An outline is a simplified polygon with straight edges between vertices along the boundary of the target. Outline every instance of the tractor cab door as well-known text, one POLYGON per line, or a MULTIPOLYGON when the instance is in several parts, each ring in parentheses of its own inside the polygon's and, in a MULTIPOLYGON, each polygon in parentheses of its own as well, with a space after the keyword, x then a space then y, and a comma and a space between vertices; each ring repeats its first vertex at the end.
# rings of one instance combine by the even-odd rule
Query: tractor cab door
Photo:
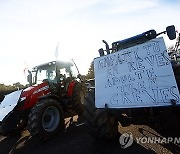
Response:
POLYGON ((58 69, 57 72, 57 82, 59 83, 71 77, 71 75, 67 68, 60 68, 62 69, 58 69))
POLYGON ((74 80, 77 80, 78 71, 75 66, 72 62, 57 62, 56 69, 56 73, 58 88, 60 93, 60 97, 61 96, 67 97, 68 90, 70 86, 68 85, 72 85, 71 83, 76 81, 74 80))
POLYGON ((66 95, 67 88, 70 81, 72 80, 70 72, 67 68, 59 68, 61 69, 57 69, 57 76, 56 74, 57 78, 57 81, 59 92, 62 97, 66 95))

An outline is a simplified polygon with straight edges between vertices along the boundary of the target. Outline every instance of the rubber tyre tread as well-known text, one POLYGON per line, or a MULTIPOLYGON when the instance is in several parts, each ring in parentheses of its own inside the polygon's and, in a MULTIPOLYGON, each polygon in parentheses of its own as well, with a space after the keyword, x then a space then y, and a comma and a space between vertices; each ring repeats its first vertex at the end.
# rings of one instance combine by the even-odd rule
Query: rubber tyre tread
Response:
POLYGON ((89 133, 94 137, 98 139, 114 139, 118 134, 118 121, 113 117, 109 115, 107 110, 105 109, 97 109, 95 106, 95 89, 91 89, 88 93, 85 98, 84 109, 83 117, 85 121, 85 125, 87 128, 89 133))
POLYGON ((82 114, 84 110, 82 102, 83 103, 82 101, 81 103, 81 98, 80 94, 82 91, 82 87, 81 89, 80 83, 76 82, 74 87, 73 92, 72 99, 75 112, 79 115, 83 115, 82 114))
POLYGON ((34 136, 38 137, 42 140, 47 140, 54 137, 63 130, 64 130, 65 126, 64 125, 64 121, 63 112, 61 106, 59 102, 53 99, 44 99, 42 100, 41 100, 32 108, 30 113, 28 117, 28 129, 31 135, 34 136), (57 128, 53 131, 52 132, 48 132, 43 128, 42 123, 42 116, 44 111, 51 106, 55 106, 58 110, 60 114, 60 121, 57 128))

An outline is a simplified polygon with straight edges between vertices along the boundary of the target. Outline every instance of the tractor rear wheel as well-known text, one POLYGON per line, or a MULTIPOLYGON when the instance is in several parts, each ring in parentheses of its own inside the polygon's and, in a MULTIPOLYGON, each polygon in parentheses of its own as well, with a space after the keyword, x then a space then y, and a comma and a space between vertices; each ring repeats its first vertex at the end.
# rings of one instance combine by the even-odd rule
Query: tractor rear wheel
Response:
POLYGON ((42 99, 44 100, 40 100, 32 109, 29 115, 28 122, 28 129, 32 136, 38 136, 40 139, 45 140, 46 140, 53 137, 57 134, 62 130, 64 129, 64 119, 62 109, 60 103, 53 99, 42 99))
POLYGON ((107 110, 105 109, 97 109, 95 106, 95 90, 93 89, 91 90, 90 90, 85 98, 84 111, 83 116, 85 120, 85 125, 88 129, 90 134, 94 137, 98 139, 114 139, 118 134, 118 122, 115 117, 109 115, 107 110))
POLYGON ((82 114, 84 110, 83 105, 84 104, 85 90, 84 91, 79 83, 76 83, 74 87, 72 98, 73 103, 75 112, 79 115, 83 115, 82 114))

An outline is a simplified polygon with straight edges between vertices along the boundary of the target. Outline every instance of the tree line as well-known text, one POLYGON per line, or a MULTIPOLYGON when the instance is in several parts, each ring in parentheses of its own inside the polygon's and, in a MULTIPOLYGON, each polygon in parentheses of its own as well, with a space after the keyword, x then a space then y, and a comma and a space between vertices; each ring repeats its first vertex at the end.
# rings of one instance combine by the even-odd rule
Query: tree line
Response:
POLYGON ((0 102, 3 100, 4 96, 5 95, 6 95, 14 91, 25 88, 26 87, 19 82, 16 82, 18 83, 14 83, 13 85, 9 85, 1 84, 0 82, 0 102))

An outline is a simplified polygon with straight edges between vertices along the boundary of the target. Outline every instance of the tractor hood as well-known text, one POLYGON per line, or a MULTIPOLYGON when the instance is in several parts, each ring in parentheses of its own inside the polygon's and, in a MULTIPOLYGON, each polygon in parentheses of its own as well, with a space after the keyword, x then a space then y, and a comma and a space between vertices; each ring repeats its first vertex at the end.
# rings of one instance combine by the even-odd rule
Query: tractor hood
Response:
POLYGON ((19 100, 20 96, 22 92, 22 90, 18 90, 18 91, 13 92, 5 96, 4 100, 0 103, 0 121, 2 121, 6 115, 8 115, 14 108, 17 104, 19 100))
POLYGON ((17 104, 20 105, 20 108, 17 108, 20 110, 29 109, 33 107, 37 102, 39 97, 44 96, 42 95, 46 95, 50 93, 50 90, 48 82, 42 82, 44 83, 34 85, 23 90, 23 91, 20 97, 20 103, 17 104))

